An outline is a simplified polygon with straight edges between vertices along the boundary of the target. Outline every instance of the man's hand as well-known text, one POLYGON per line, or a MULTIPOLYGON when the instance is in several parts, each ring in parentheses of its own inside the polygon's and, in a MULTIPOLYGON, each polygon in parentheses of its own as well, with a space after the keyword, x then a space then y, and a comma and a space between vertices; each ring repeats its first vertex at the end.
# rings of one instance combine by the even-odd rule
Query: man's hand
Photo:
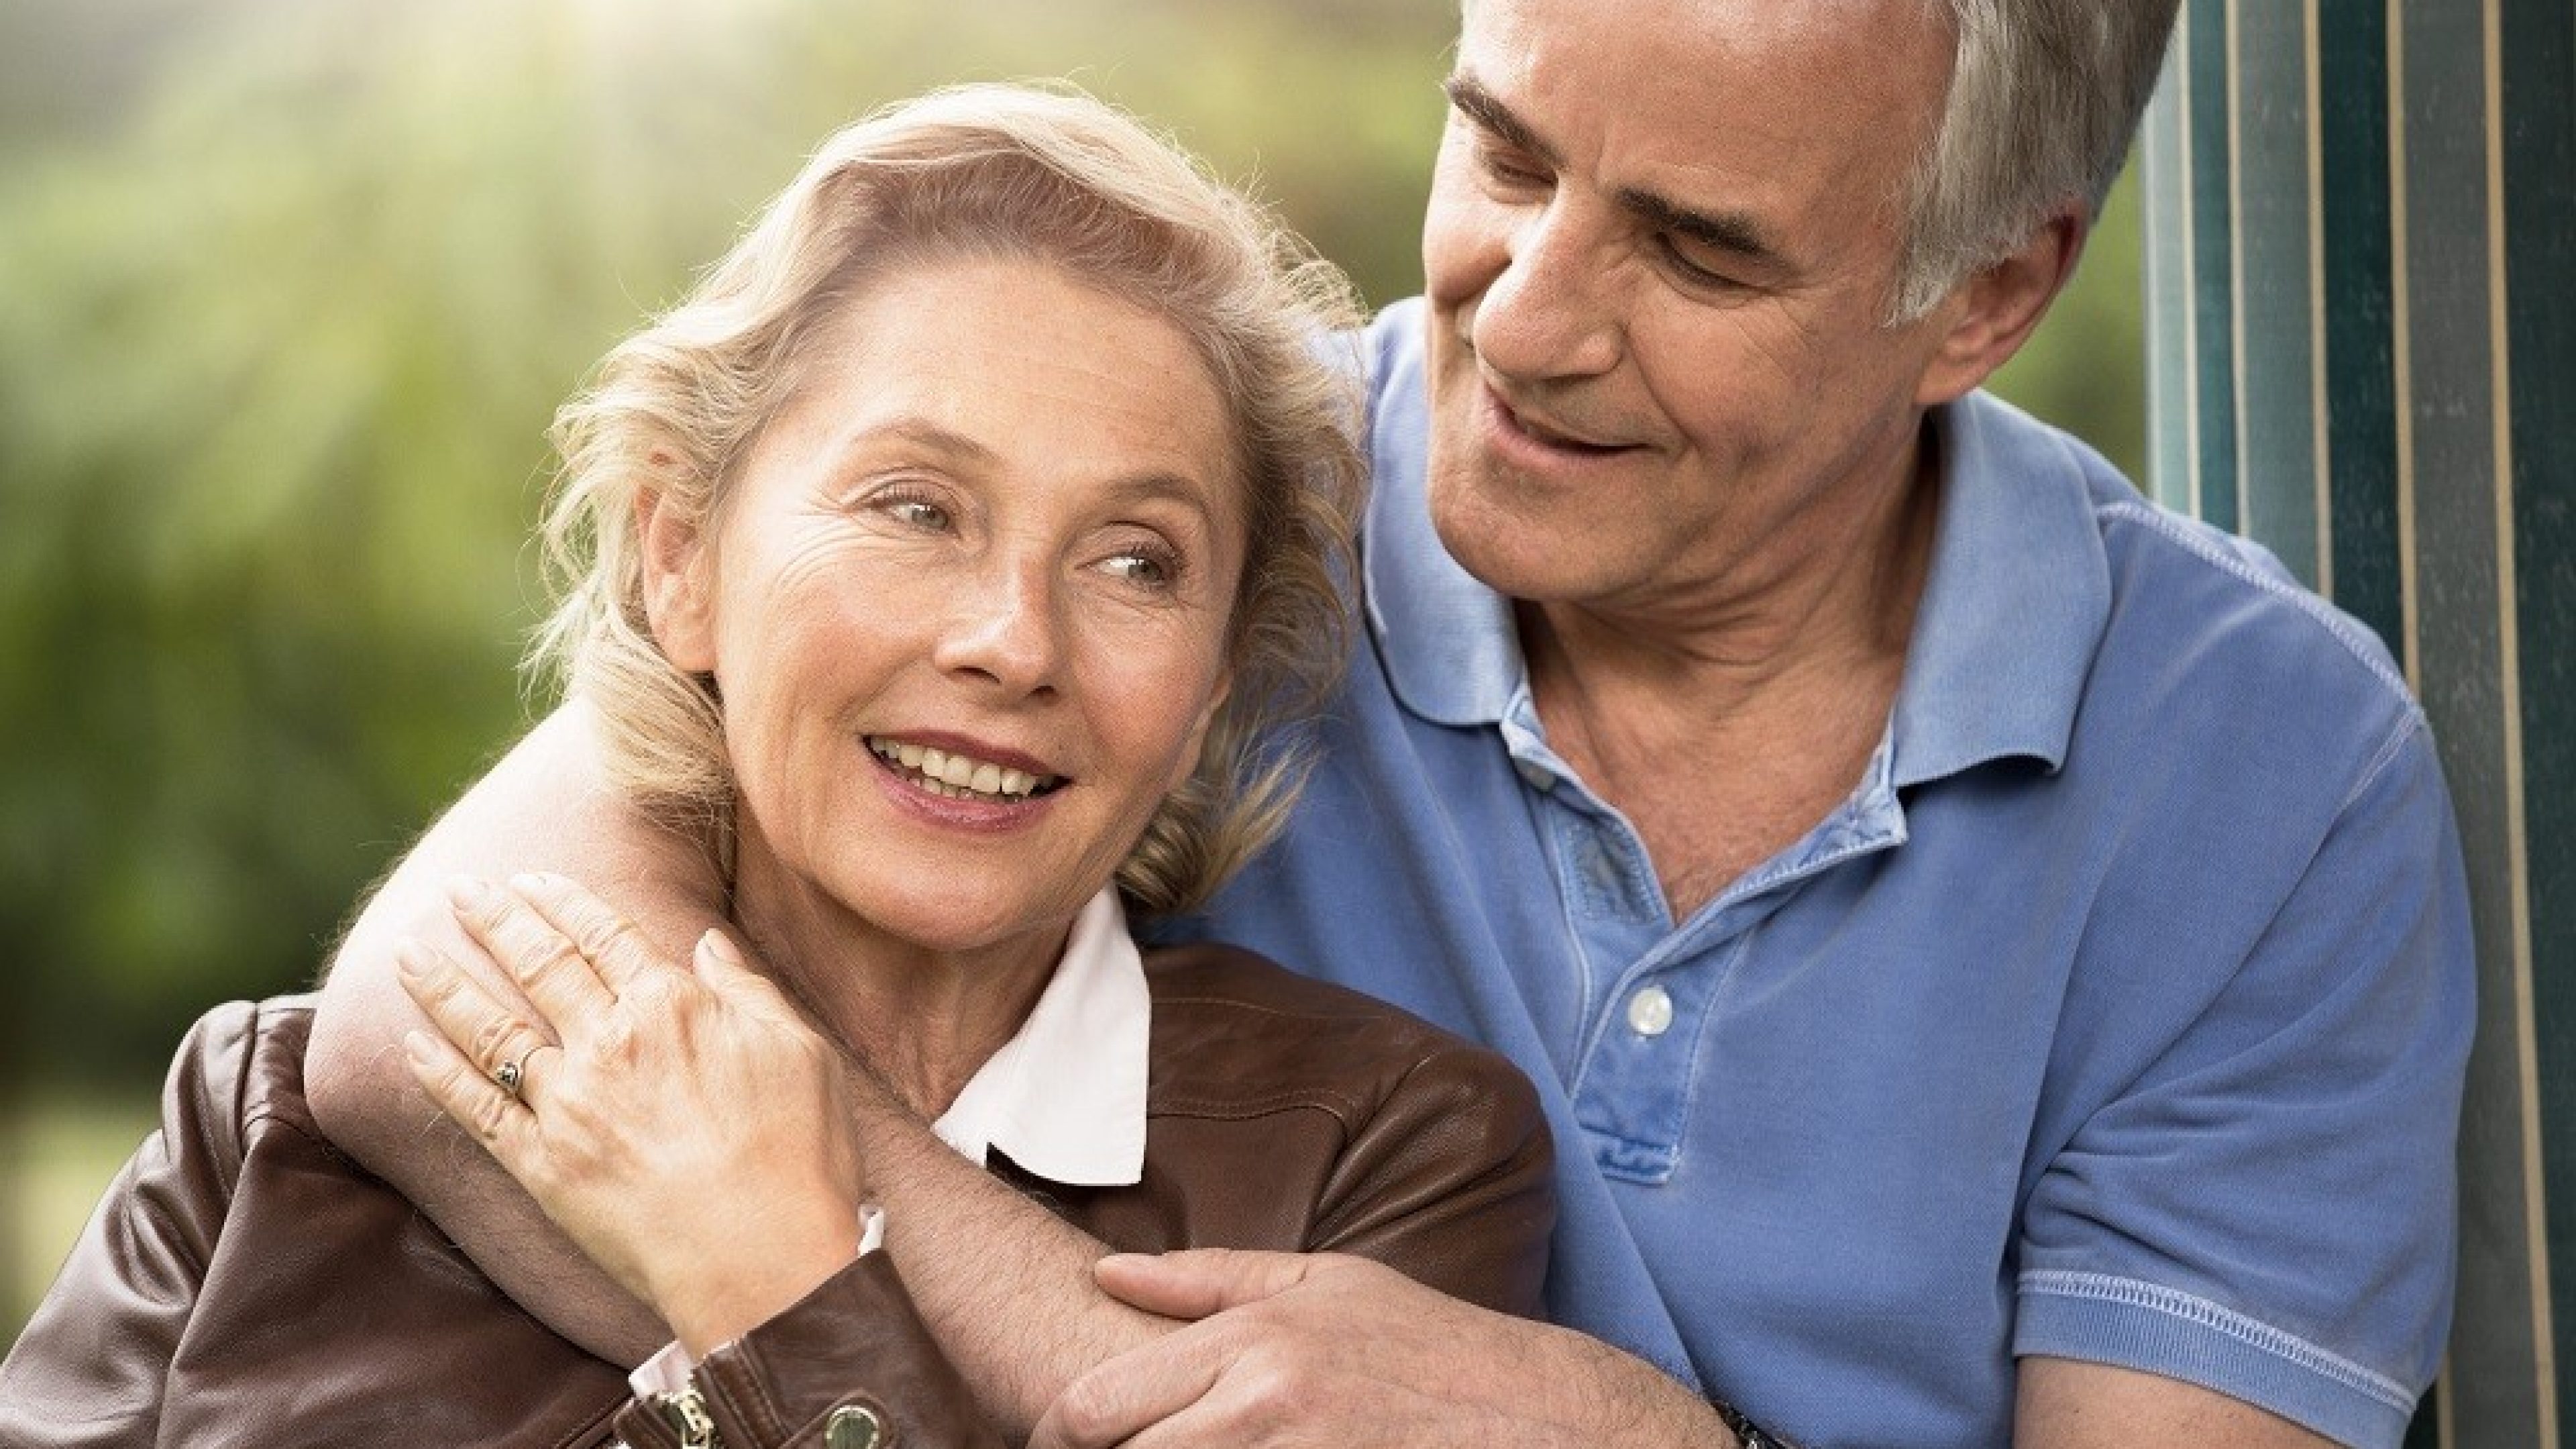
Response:
POLYGON ((1192 1325, 1105 1363, 1069 1386, 1035 1428, 1030 1449, 1076 1449, 1393 1444, 1413 1446, 1683 1446, 1730 1449, 1736 1442, 1705 1403, 1650 1365, 1573 1331, 1509 1317, 1448 1298, 1375 1263, 1344 1257, 1203 1250, 1156 1256, 1120 1255, 1102 1259, 1095 1271, 1100 1287, 1129 1305, 1192 1325))

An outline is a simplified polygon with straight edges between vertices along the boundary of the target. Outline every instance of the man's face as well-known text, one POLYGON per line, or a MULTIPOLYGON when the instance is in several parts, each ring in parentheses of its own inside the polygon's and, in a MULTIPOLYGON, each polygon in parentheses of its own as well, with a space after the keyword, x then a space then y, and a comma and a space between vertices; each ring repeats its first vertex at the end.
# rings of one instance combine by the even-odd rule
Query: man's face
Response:
POLYGON ((1430 508, 1445 544, 1478 577, 1515 598, 1691 616, 1846 561, 1855 535, 1910 477, 1924 379, 1943 315, 1897 329, 1884 326, 1903 244, 1902 187, 1935 126, 1949 76, 1949 38, 1917 0, 1477 0, 1467 10, 1425 236, 1433 410, 1430 508))

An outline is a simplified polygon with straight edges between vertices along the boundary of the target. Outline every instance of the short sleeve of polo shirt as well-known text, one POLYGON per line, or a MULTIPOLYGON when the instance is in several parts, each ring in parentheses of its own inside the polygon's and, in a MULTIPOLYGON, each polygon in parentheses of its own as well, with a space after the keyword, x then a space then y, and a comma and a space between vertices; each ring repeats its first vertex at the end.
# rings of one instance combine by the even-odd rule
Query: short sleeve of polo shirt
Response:
MULTIPOLYGON (((2201 1384, 2311 1426, 2347 1444, 2393 1446, 2402 1441, 2418 1388, 2432 1379, 2447 1331, 2452 1289, 2460 1067, 2475 1018, 2463 974, 2467 895, 2438 764, 2420 715, 2410 711, 2367 766, 2258 941, 2190 1024, 2130 1086, 2092 1112, 2041 1174, 2022 1218, 2015 1352, 2117 1364, 2201 1384)), ((2189 942, 2193 902, 2174 901, 2175 942, 2189 942)))

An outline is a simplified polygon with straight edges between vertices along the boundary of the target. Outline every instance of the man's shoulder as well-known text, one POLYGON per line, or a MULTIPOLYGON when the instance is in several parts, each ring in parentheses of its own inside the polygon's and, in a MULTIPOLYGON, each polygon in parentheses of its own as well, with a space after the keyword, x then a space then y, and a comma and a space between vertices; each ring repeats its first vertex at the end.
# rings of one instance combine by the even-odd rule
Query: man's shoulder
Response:
POLYGON ((2086 712, 2116 699, 2126 708, 2167 708, 2176 730, 2202 719, 2221 726, 2290 729, 2359 725, 2377 737, 2422 721, 2402 672, 2387 646, 2366 623, 2322 597, 2261 543, 2165 507, 2083 441, 1988 397, 1977 399, 1977 424, 2002 435, 1998 455, 2015 460, 2024 484, 2075 489, 2098 543, 2109 605, 2095 661, 2086 681, 2086 712), (2191 699, 2223 710, 2176 708, 2191 699))

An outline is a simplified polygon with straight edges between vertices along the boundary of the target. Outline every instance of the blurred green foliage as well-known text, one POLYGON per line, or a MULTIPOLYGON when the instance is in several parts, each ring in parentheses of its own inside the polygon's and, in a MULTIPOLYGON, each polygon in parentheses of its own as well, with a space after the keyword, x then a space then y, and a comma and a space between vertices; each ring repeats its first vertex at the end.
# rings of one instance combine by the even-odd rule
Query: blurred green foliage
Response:
MULTIPOLYGON (((1409 293, 1455 0, 736 0, 26 0, 0 11, 0 926, 14 959, 8 1066, 51 1080, 135 1079, 153 1073, 186 1022, 210 1002, 308 981, 350 901, 524 718, 512 664, 537 602, 528 534, 545 470, 544 423, 598 354, 683 285, 826 131, 878 103, 951 79, 1063 74, 1158 121, 1232 177, 1249 177, 1378 303, 1409 293)), ((2133 463, 2141 446, 2134 237, 2109 227, 2081 291, 2015 374, 2021 395, 2133 463)))

